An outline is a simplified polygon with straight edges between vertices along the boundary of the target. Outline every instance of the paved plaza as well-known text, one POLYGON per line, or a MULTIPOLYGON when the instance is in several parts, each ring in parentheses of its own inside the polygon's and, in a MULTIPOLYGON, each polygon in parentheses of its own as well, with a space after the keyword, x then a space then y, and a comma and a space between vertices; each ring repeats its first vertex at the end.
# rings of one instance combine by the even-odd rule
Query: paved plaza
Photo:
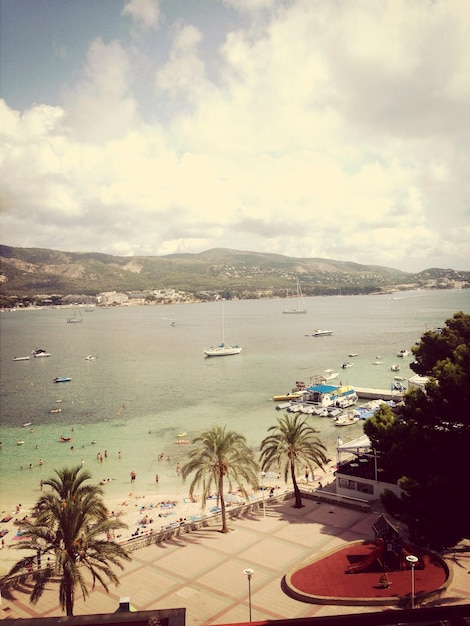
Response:
MULTIPOLYGON (((138 610, 145 610, 186 607, 186 621, 189 626, 208 624, 224 624, 249 621, 249 595, 248 580, 243 570, 251 567, 254 571, 251 582, 252 621, 356 613, 381 610, 381 608, 307 604, 290 598, 281 589, 282 578, 292 567, 353 541, 374 539, 372 525, 383 511, 378 503, 373 503, 371 512, 366 513, 305 498, 302 510, 294 509, 292 499, 281 502, 269 502, 264 515, 262 510, 247 513, 242 517, 229 520, 230 531, 227 535, 219 532, 219 525, 179 535, 133 552, 131 560, 120 575, 120 587, 111 586, 109 595, 100 586, 91 591, 86 601, 77 595, 74 615, 116 612, 121 597, 129 597, 132 607, 138 610)), ((0 611, 0 619, 57 616, 63 615, 58 604, 58 588, 50 586, 36 606, 29 605, 27 594, 14 591, 11 598, 3 595, 0 611)), ((453 577, 445 596, 434 602, 433 606, 468 603, 470 599, 469 552, 450 556, 448 562, 453 577)))

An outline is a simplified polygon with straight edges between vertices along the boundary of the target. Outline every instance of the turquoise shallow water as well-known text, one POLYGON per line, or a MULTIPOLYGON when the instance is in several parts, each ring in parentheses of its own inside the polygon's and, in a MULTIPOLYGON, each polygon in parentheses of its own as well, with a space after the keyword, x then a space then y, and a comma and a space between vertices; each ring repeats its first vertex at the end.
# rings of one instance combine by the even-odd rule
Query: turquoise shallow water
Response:
MULTIPOLYGON (((307 315, 282 315, 285 302, 278 300, 237 301, 224 303, 226 340, 244 346, 240 356, 204 359, 203 349, 221 340, 221 309, 219 303, 105 309, 83 314, 82 324, 66 324, 71 311, 55 310, 5 312, 0 315, 1 360, 0 495, 1 503, 31 503, 38 497, 40 479, 48 477, 56 467, 82 463, 92 472, 94 480, 111 479, 104 489, 111 496, 125 496, 130 490, 130 471, 134 469, 138 476, 132 489, 155 493, 187 493, 176 471, 176 464, 185 462, 188 446, 175 443, 183 431, 187 440, 214 424, 223 424, 244 434, 256 449, 277 416, 271 396, 289 391, 296 380, 303 379, 332 367, 343 383, 389 389, 393 376, 389 366, 399 361, 402 375, 410 375, 409 358, 397 359, 398 350, 412 345, 426 329, 440 326, 458 310, 470 311, 470 291, 421 291, 381 296, 306 298, 307 315), (13 357, 29 355, 36 346, 48 350, 52 357, 14 362, 13 357), (318 327, 334 330, 331 337, 314 338, 309 335, 318 327), (349 352, 358 352, 353 368, 340 369, 349 352), (72 377, 69 383, 52 383, 55 376, 72 377), (371 365, 377 355, 382 355, 383 365, 371 365), (60 443, 60 436, 73 437, 70 442, 60 443), (92 362, 85 359, 90 352, 97 357, 92 362)), ((352 439, 362 433, 362 423, 338 430, 327 418, 310 417, 332 454, 340 431, 342 440, 352 439)))

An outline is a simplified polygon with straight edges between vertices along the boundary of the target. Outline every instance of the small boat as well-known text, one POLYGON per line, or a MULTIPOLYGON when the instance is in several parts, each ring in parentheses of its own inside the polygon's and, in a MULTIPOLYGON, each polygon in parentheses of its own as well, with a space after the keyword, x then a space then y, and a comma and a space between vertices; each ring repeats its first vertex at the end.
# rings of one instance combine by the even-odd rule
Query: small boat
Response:
POLYGON ((182 432, 178 433, 177 437, 180 438, 182 438, 186 436, 188 434, 185 432, 182 432))
POLYGON ((177 439, 175 442, 175 443, 180 445, 189 444, 191 443, 191 441, 186 439, 177 439))
POLYGON ((52 356, 46 350, 37 348, 31 352, 34 358, 48 357, 52 356))
POLYGON ((383 361, 382 361, 378 359, 376 361, 372 362, 372 364, 377 365, 383 364, 383 361))
POLYGON ((18 447, 20 445, 23 445, 25 443, 24 440, 18 440, 17 443, 18 447))
POLYGON ((83 318, 80 310, 79 309, 75 309, 73 317, 67 319, 67 323, 81 323, 83 322, 83 318))
POLYGON ((97 358, 91 354, 89 354, 86 358, 86 360, 90 360, 88 361, 94 360, 97 358))
POLYGON ((348 426, 356 423, 360 421, 360 417, 356 415, 352 414, 345 414, 339 416, 334 419, 334 424, 339 427, 342 426, 348 426))
POLYGON ((51 414, 58 413, 62 412, 62 409, 60 408, 56 408, 58 409, 51 409, 50 412, 51 414))
POLYGON ((333 334, 333 330, 317 329, 313 331, 312 336, 314 337, 329 336, 333 334))
POLYGON ((402 349, 397 353, 397 357, 404 357, 409 355, 410 353, 410 351, 406 349, 402 349))
POLYGON ((358 355, 358 353, 352 353, 354 352, 348 354, 349 359, 350 358, 357 357, 358 355))
POLYGON ((59 442, 68 442, 72 441, 72 437, 66 437, 62 436, 59 438, 59 442))
POLYGON ((329 381, 334 379, 338 377, 339 375, 339 373, 335 372, 334 373, 332 369, 326 369, 325 371, 324 369, 325 375, 325 381, 329 381))
POLYGON ((13 361, 23 361, 30 360, 30 356, 24 356, 22 357, 15 357, 14 356, 13 361))
POLYGON ((303 314, 307 313, 307 309, 306 309, 304 300, 299 281, 298 277, 296 277, 297 295, 297 301, 296 306, 289 307, 282 311, 285 314, 303 314))
POLYGON ((233 355, 237 355, 242 351, 242 347, 237 345, 233 346, 225 343, 224 319, 224 315, 223 306, 222 307, 222 343, 217 346, 208 348, 209 349, 204 350, 206 357, 216 357, 233 355))
POLYGON ((32 425, 32 422, 30 421, 25 423, 24 422, 23 427, 28 427, 32 425))
POLYGON ((55 377, 53 380, 54 383, 60 383, 72 381, 70 377, 55 377))
POLYGON ((353 366, 353 363, 349 362, 350 361, 345 361, 344 363, 343 361, 342 367, 343 369, 348 368, 353 366))
POLYGON ((393 364, 391 367, 391 371, 398 371, 400 370, 400 366, 397 364, 393 364))

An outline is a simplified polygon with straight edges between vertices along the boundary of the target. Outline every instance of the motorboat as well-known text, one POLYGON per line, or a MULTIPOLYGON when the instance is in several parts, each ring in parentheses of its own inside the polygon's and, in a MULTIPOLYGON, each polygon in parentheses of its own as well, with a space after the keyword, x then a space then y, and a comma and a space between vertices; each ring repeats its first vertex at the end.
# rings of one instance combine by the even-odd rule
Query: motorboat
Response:
POLYGON ((348 426, 356 423, 360 421, 360 417, 352 412, 351 413, 347 413, 339 416, 334 419, 334 424, 339 427, 344 426, 348 426))
POLYGON ((324 378, 326 382, 327 382, 336 378, 339 376, 339 372, 335 372, 331 369, 326 369, 324 378))
POLYGON ((88 361, 94 360, 97 358, 91 354, 89 354, 86 358, 86 360, 90 360, 88 361))
POLYGON ((395 371, 395 372, 400 370, 400 366, 397 364, 393 364, 391 367, 391 371, 395 371))
POLYGON ((55 377, 53 380, 54 383, 60 383, 72 381, 70 377, 55 377))
POLYGON ((358 353, 357 353, 352 352, 348 354, 349 359, 350 358, 353 358, 358 356, 358 353))
POLYGON ((410 353, 410 351, 406 349, 402 349, 397 353, 397 357, 404 357, 409 355, 410 353))
POLYGON ((345 369, 353 366, 353 363, 349 362, 350 361, 345 361, 344 363, 343 361, 342 368, 345 369))
POLYGON ((377 365, 383 364, 383 361, 379 359, 375 360, 377 361, 372 362, 372 364, 377 365))
POLYGON ((47 351, 43 349, 38 348, 34 350, 33 349, 32 354, 34 358, 48 357, 52 356, 47 351))
POLYGON ((331 330, 321 329, 317 329, 312 332, 312 336, 315 337, 329 336, 333 334, 333 331, 331 330))

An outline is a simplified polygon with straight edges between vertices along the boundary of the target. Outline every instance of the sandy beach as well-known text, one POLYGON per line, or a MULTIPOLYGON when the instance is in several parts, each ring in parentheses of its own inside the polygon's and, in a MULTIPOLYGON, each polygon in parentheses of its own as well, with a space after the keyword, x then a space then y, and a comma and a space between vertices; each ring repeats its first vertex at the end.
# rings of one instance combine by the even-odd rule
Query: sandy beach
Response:
MULTIPOLYGON (((200 493, 191 498, 172 493, 164 494, 147 493, 143 490, 133 489, 134 485, 130 484, 130 491, 121 497, 111 497, 103 496, 110 515, 128 526, 119 530, 115 537, 109 537, 123 544, 129 544, 137 538, 170 529, 217 515, 220 511, 215 494, 202 503, 200 493)), ((25 554, 13 548, 22 539, 22 520, 30 517, 35 503, 21 504, 2 505, 0 512, 1 553, 0 566, 0 575, 7 573, 11 566, 25 554)), ((271 491, 273 496, 284 493, 291 488, 275 473, 267 473, 263 483, 264 489, 248 492, 248 501, 239 491, 226 494, 225 499, 228 510, 250 503, 269 499, 271 491)), ((320 479, 326 485, 326 475, 317 474, 311 478, 311 487, 316 487, 320 479)), ((298 476, 299 484, 305 485, 305 476, 298 476)), ((189 492, 189 482, 186 490, 189 492)))

